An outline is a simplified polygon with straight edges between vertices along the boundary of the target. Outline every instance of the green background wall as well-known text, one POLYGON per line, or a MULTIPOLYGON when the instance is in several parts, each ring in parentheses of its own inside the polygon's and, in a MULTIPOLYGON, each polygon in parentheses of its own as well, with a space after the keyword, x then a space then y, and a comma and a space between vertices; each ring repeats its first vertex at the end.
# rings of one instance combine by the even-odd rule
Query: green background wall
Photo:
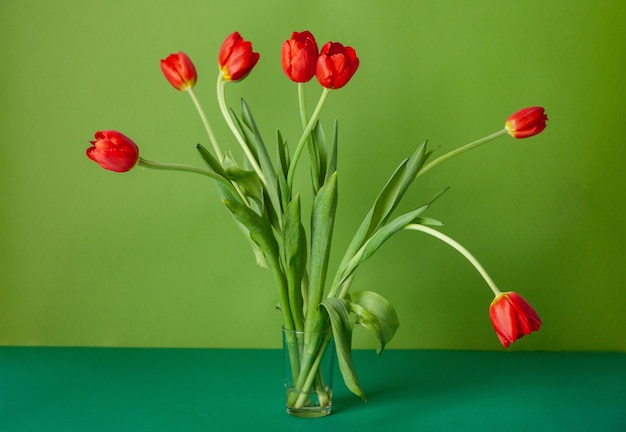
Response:
MULTIPOLYGON (((527 140, 501 139, 461 157, 424 176, 406 198, 405 210, 417 206, 446 186, 452 187, 428 213, 446 224, 440 229, 473 250, 503 291, 518 291, 536 307, 545 323, 541 331, 516 343, 511 350, 626 350, 625 283, 625 91, 626 3, 619 1, 363 1, 142 1, 3 0, 0 5, 1 99, 0 135, 0 344, 213 347, 278 347, 280 316, 274 309, 277 300, 269 273, 257 267, 245 241, 220 203, 212 184, 197 176, 136 169, 123 175, 104 171, 83 155, 95 130, 118 129, 134 138, 148 160, 201 164, 194 145, 208 142, 188 96, 174 91, 160 74, 159 59, 181 49, 192 57, 200 73, 197 91, 221 141, 229 139, 214 98, 217 51, 224 37, 236 29, 261 53, 261 61, 247 80, 226 89, 231 107, 243 95, 253 109, 268 143, 278 127, 292 143, 298 138, 296 88, 279 69, 280 44, 295 30, 311 29, 320 44, 332 39, 356 47, 362 65, 350 85, 332 94, 322 117, 327 126, 338 116, 341 123, 340 202, 335 251, 336 260, 393 168, 426 137, 439 154, 499 129, 509 114, 524 106, 545 105, 551 120, 544 134, 527 140)), ((393 239, 359 272, 354 288, 377 290, 396 304, 402 324, 389 348, 500 349, 486 312, 493 296, 476 272, 455 251, 420 233, 406 233, 393 239)), ((356 347, 374 347, 374 341, 360 330, 356 335, 356 347)), ((320 91, 315 80, 308 87, 312 105, 320 91)), ((306 189, 306 173, 298 177, 306 189)))

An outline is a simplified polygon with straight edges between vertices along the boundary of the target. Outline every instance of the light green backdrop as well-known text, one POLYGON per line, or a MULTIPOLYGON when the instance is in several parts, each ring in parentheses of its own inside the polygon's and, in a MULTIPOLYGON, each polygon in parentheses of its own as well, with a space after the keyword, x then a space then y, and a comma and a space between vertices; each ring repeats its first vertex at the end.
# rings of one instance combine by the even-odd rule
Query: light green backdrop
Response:
MULTIPOLYGON (((341 120, 340 202, 334 258, 340 253, 392 169, 425 138, 442 153, 501 128, 507 115, 524 106, 545 105, 551 120, 544 134, 527 140, 501 139, 429 173, 406 198, 405 209, 416 206, 447 185, 452 187, 428 213, 446 224, 441 230, 463 243, 482 261, 502 290, 519 292, 537 308, 545 324, 541 331, 516 343, 511 349, 572 350, 626 350, 625 229, 624 134, 626 3, 619 1, 353 1, 156 1, 3 0, 0 6, 1 97, 0 142, 0 345, 67 345, 229 347, 278 347, 280 316, 274 309, 277 299, 268 273, 257 266, 209 181, 193 175, 140 170, 118 175, 101 169, 83 155, 95 130, 118 129, 135 138, 147 159, 201 164, 193 145, 208 142, 188 96, 174 91, 160 74, 159 59, 181 49, 192 57, 200 73, 197 90, 221 140, 228 137, 215 103, 216 53, 223 38, 236 29, 253 42, 262 59, 249 79, 228 88, 229 103, 235 107, 241 95, 250 103, 268 143, 278 126, 292 143, 297 137, 296 87, 280 71, 280 44, 295 30, 311 29, 321 43, 334 39, 356 47, 362 65, 350 85, 332 94, 322 118, 327 125, 337 116, 341 120)), ((419 233, 406 233, 389 242, 360 272, 353 287, 379 291, 396 305, 402 322, 391 348, 500 349, 486 314, 493 296, 474 270, 455 251, 419 233)), ((369 335, 357 331, 356 347, 374 347, 369 335)), ((319 91, 315 81, 308 87, 312 104, 319 91)))

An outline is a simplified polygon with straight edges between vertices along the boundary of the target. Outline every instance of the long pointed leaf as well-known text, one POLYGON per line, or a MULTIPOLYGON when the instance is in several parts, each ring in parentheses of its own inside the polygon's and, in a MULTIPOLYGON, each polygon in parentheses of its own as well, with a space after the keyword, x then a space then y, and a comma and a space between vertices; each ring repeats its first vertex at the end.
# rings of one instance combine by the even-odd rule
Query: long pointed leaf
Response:
POLYGON ((286 179, 290 164, 290 158, 288 150, 287 142, 283 140, 281 133, 277 129, 277 158, 279 166, 279 170, 277 172, 277 179, 281 197, 281 201, 283 204, 291 202, 291 192, 288 187, 286 179))
POLYGON ((399 216, 376 231, 364 245, 363 248, 363 252, 360 263, 371 257, 382 245, 386 241, 409 224, 414 223, 417 217, 430 207, 426 205, 417 209, 399 216))
POLYGON ((279 172, 282 173, 283 178, 286 178, 289 169, 290 163, 290 156, 288 150, 287 142, 283 139, 282 135, 278 129, 277 132, 277 155, 278 165, 280 168, 279 172))
POLYGON ((223 177, 227 177, 226 173, 221 164, 205 147, 198 143, 196 147, 202 157, 210 168, 215 172, 223 177))
POLYGON ((398 167, 389 180, 379 195, 373 206, 368 213, 362 222, 346 251, 339 267, 340 272, 336 275, 334 283, 335 288, 339 288, 336 285, 344 268, 348 262, 360 248, 380 222, 375 216, 381 213, 378 209, 380 206, 379 201, 385 199, 390 194, 388 191, 397 189, 396 185, 403 176, 407 160, 404 160, 398 167))
MULTIPOLYGON (((345 266, 341 271, 341 277, 338 281, 338 286, 341 286, 356 270, 362 263, 368 259, 391 237, 409 224, 414 223, 420 214, 430 206, 426 205, 402 215, 377 230, 354 255, 351 260, 347 262, 345 266)), ((345 294, 345 289, 335 294, 341 297, 345 294)))
POLYGON ((334 124, 333 136, 328 154, 328 158, 326 172, 326 177, 325 182, 332 174, 337 171, 338 147, 338 121, 336 118, 334 124))
POLYGON ((280 197, 276 178, 277 174, 260 133, 257 127, 249 107, 243 98, 241 101, 242 113, 242 118, 247 128, 243 128, 253 133, 251 135, 248 132, 246 135, 249 140, 248 142, 255 146, 258 157, 259 163, 268 183, 268 193, 273 202, 276 201, 277 210, 281 210, 282 206, 279 200, 280 197))
POLYGON ((230 179, 238 185, 241 192, 247 197, 253 200, 260 213, 261 213, 264 205, 263 198, 263 186, 258 176, 254 171, 246 170, 239 168, 229 154, 227 153, 224 160, 224 168, 229 179, 230 179))
MULTIPOLYGON (((266 181, 267 191, 271 203, 275 209, 274 213, 278 218, 282 213, 282 207, 281 196, 278 185, 277 175, 266 149, 265 145, 253 119, 252 114, 248 106, 242 98, 242 118, 239 118, 231 109, 231 115, 241 132, 243 137, 252 153, 259 164, 266 181)), ((278 226, 282 223, 279 221, 278 226)))
POLYGON ((317 317, 315 316, 317 308, 322 299, 328 264, 337 203, 337 174, 334 174, 329 180, 318 192, 314 200, 313 205, 311 219, 311 244, 309 290, 309 300, 307 310, 306 330, 310 330, 317 317))
POLYGON ((320 121, 317 121, 311 135, 311 140, 313 144, 313 148, 314 154, 310 156, 315 159, 312 164, 317 171, 317 180, 319 183, 315 189, 319 189, 323 183, 327 175, 331 175, 326 173, 327 165, 327 152, 328 154, 326 136, 324 130, 320 121))
POLYGON ((362 222, 346 251, 339 266, 333 282, 333 294, 337 292, 340 288, 340 283, 345 269, 348 263, 362 246, 377 229, 380 225, 384 223, 398 204, 406 191, 414 179, 417 173, 431 153, 426 151, 426 146, 427 142, 423 142, 417 149, 411 157, 402 161, 383 188, 376 199, 374 204, 362 222))
POLYGON ((321 305, 326 309, 331 322, 337 354, 338 362, 344 381, 349 390, 366 401, 366 396, 360 386, 352 360, 352 351, 351 347, 352 339, 352 330, 353 326, 350 319, 346 301, 341 299, 333 298, 327 298, 321 305))
POLYGON ((278 287, 278 291, 285 328, 289 329, 293 329, 293 320, 288 296, 287 285, 281 266, 279 259, 279 248, 272 231, 269 221, 259 215, 247 206, 223 199, 224 203, 236 219, 249 230, 250 237, 263 253, 266 260, 268 269, 272 272, 276 283, 278 287))
POLYGON ((260 248, 263 252, 265 257, 268 261, 276 261, 278 256, 279 249, 268 221, 246 206, 239 203, 227 200, 223 200, 224 203, 238 221, 248 229, 251 238, 260 248))
MULTIPOLYGON (((249 242, 255 257, 256 262, 260 267, 267 268, 267 262, 263 252, 255 241, 252 240, 249 230, 238 220, 231 214, 235 221, 236 225, 242 232, 249 242)), ((201 145, 197 143, 197 149, 209 168, 226 179, 229 179, 225 169, 213 156, 208 150, 201 145)), ((229 201, 237 202, 243 204, 242 198, 233 189, 218 181, 216 184, 221 197, 229 201)))
POLYGON ((306 268, 307 256, 307 247, 305 230, 301 222, 301 214, 300 197, 297 195, 289 204, 286 209, 283 220, 283 239, 285 263, 285 270, 289 295, 289 299, 294 322, 295 329, 299 331, 303 330, 304 317, 303 316, 303 299, 301 290, 302 278, 306 268))

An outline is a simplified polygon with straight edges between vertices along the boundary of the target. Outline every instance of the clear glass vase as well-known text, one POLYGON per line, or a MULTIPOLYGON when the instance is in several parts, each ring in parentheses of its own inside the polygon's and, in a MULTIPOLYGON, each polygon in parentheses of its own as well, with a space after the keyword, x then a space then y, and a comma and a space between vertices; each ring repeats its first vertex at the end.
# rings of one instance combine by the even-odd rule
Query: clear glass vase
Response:
POLYGON ((293 416, 309 418, 321 417, 329 415, 332 409, 332 383, 335 351, 331 330, 319 332, 301 332, 283 329, 284 381, 286 393, 286 412, 293 416))

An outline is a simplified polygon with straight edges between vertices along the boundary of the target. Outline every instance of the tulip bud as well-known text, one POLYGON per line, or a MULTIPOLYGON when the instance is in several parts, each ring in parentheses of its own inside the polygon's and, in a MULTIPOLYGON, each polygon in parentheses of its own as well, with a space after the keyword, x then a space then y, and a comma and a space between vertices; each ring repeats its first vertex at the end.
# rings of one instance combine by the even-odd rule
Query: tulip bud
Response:
POLYGON ((225 39, 218 53, 218 64, 223 76, 224 80, 232 82, 236 82, 242 80, 249 74, 260 58, 260 54, 252 51, 252 43, 244 40, 238 32, 234 32, 225 39))
POLYGON ((330 89, 338 89, 346 85, 355 73, 359 65, 359 60, 354 49, 348 46, 344 46, 340 43, 332 42, 328 42, 322 48, 316 64, 316 76, 320 84, 324 87, 330 89))
POLYGON ((527 138, 541 133, 546 127, 546 122, 548 118, 543 107, 529 107, 518 111, 513 114, 506 120, 505 127, 510 135, 516 138, 527 138))
POLYGON ((105 169, 116 172, 125 172, 131 170, 137 163, 139 159, 139 150, 136 144, 129 138, 119 132, 112 130, 100 131, 96 132, 94 141, 89 142, 93 145, 86 150, 86 155, 105 169))
POLYGON ((195 85, 197 80, 197 75, 196 70, 190 58, 184 52, 179 52, 175 54, 170 54, 166 59, 162 59, 160 62, 161 69, 165 77, 175 89, 183 91, 195 85))
POLYGON ((518 294, 514 292, 505 292, 498 295, 491 304, 489 312, 491 321, 500 341, 505 348, 518 339, 539 329, 542 322, 535 310, 518 294))
POLYGON ((318 55, 318 47, 313 35, 308 30, 300 33, 293 32, 291 38, 283 43, 281 60, 283 70, 290 79, 295 82, 308 82, 315 74, 318 55))

